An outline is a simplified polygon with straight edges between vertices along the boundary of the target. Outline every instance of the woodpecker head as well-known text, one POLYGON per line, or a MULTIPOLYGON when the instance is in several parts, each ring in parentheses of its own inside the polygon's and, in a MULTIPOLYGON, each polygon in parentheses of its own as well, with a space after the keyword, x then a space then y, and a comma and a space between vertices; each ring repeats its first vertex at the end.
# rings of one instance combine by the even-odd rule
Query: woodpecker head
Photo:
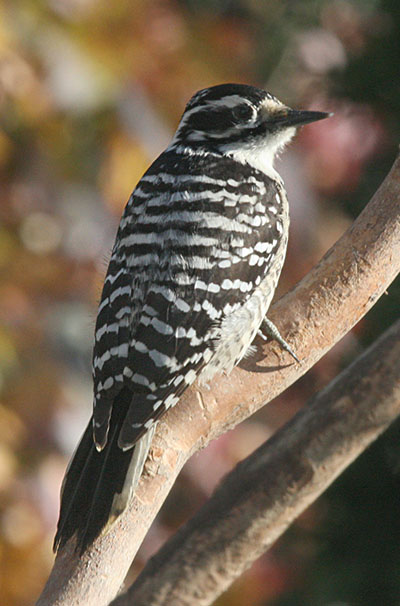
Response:
POLYGON ((173 142, 194 147, 214 148, 221 152, 235 155, 245 152, 268 155, 271 165, 274 156, 293 136, 299 126, 328 117, 330 114, 314 111, 294 110, 286 106, 270 93, 252 86, 237 84, 223 84, 198 91, 191 99, 187 105, 173 142))

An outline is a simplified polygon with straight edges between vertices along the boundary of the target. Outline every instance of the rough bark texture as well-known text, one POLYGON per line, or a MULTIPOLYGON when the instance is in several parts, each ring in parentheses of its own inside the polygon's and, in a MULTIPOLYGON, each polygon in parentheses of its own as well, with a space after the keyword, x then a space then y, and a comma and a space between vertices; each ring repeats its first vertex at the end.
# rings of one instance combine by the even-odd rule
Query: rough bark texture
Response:
POLYGON ((327 488, 330 483, 400 414, 400 320, 390 329, 366 352, 319 394, 284 427, 228 475, 205 506, 152 558, 129 591, 115 600, 112 606, 208 606, 281 535, 296 517, 327 488))
POLYGON ((181 468, 189 456, 228 429, 233 427, 280 393, 308 370, 318 360, 363 317, 400 271, 400 162, 398 158, 391 171, 373 198, 352 226, 328 252, 320 262, 296 287, 272 307, 269 315, 301 359, 302 364, 293 364, 290 357, 273 344, 264 346, 265 357, 261 362, 246 361, 246 368, 236 368, 229 377, 221 376, 214 379, 211 390, 199 390, 196 385, 187 391, 177 407, 168 413, 157 430, 149 460, 135 496, 107 535, 100 537, 80 559, 74 552, 73 540, 58 554, 48 582, 38 602, 38 606, 61 605, 74 606, 80 604, 100 606, 108 604, 118 591, 141 542, 181 468))

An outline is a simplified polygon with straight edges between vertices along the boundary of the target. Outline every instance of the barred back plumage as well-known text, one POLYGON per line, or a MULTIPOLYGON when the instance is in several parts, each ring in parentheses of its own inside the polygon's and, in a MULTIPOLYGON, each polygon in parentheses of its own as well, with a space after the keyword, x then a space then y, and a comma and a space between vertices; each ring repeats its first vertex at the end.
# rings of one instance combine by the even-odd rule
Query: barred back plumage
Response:
POLYGON ((293 135, 297 125, 323 118, 326 114, 291 110, 265 91, 242 85, 222 85, 198 92, 189 103, 171 145, 152 165, 142 178, 129 200, 120 223, 103 290, 96 323, 93 362, 94 392, 93 432, 88 427, 66 475, 55 545, 62 545, 76 532, 78 548, 84 549, 124 508, 140 476, 156 422, 166 410, 177 403, 183 392, 198 377, 208 383, 216 372, 230 371, 248 351, 271 302, 283 263, 286 250, 289 220, 287 199, 281 180, 272 167, 273 156, 293 135))

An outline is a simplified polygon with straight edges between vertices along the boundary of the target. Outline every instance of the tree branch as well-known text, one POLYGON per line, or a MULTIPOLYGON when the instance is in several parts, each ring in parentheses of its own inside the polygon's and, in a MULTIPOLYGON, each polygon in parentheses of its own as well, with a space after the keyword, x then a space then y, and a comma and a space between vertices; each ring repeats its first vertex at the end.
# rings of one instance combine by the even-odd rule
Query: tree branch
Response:
POLYGON ((246 368, 236 368, 229 377, 219 376, 213 381, 212 390, 200 389, 196 385, 186 392, 178 405, 167 414, 157 430, 146 469, 135 495, 124 512, 105 536, 99 537, 81 558, 74 551, 74 540, 70 541, 58 554, 51 575, 37 604, 41 606, 52 604, 72 606, 78 604, 101 606, 108 604, 116 594, 143 538, 185 461, 197 450, 253 413, 300 377, 363 317, 400 271, 400 159, 398 158, 389 174, 373 198, 352 226, 303 280, 290 292, 273 306, 269 315, 302 360, 300 365, 292 363, 288 355, 279 351, 276 345, 264 346, 265 356, 263 362, 246 361, 246 368))
POLYGON ((113 601, 113 606, 190 606, 208 606, 281 535, 298 515, 324 491, 332 482, 400 413, 400 320, 390 330, 334 380, 288 423, 229 474, 201 510, 167 542, 154 558, 150 560, 137 580, 126 594, 113 601))

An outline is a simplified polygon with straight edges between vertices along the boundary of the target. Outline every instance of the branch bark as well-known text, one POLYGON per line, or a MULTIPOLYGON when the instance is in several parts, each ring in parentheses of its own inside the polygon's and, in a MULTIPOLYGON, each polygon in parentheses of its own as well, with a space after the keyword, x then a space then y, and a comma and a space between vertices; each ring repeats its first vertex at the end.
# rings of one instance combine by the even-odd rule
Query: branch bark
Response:
POLYGON ((49 579, 37 604, 41 606, 107 605, 117 593, 142 540, 184 463, 194 452, 253 413, 263 405, 278 395, 311 367, 364 316, 400 271, 400 158, 398 158, 385 180, 370 202, 351 227, 303 280, 272 307, 269 315, 302 360, 302 364, 292 364, 288 354, 281 353, 276 345, 264 346, 265 358, 261 361, 247 360, 245 368, 236 368, 229 377, 219 376, 213 381, 212 390, 200 389, 195 385, 185 393, 178 406, 171 410, 157 429, 148 463, 135 495, 124 512, 106 535, 101 537, 80 558, 74 551, 74 540, 70 541, 58 554, 49 579))
POLYGON ((112 602, 113 606, 193 606, 208 606, 281 535, 298 515, 324 491, 332 482, 373 440, 379 436, 400 413, 400 320, 372 346, 269 440, 235 468, 225 479, 202 509, 152 558, 128 592, 112 602))

